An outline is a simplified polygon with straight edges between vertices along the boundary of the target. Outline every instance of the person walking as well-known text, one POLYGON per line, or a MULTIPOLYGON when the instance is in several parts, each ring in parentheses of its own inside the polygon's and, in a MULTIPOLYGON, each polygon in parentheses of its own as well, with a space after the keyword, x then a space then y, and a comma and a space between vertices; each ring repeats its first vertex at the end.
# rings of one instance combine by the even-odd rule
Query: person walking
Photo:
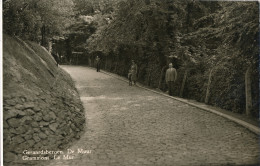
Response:
POLYGON ((97 72, 100 72, 100 59, 98 55, 96 58, 96 64, 97 72))
POLYGON ((132 75, 132 72, 130 68, 128 75, 129 85, 130 86, 132 86, 132 79, 131 81, 132 77, 131 79, 132 75))
POLYGON ((136 84, 137 76, 137 65, 136 65, 134 60, 132 60, 132 63, 130 71, 131 69, 131 80, 134 84, 135 85, 136 84))
POLYGON ((168 70, 167 68, 165 79, 168 86, 169 91, 169 95, 172 96, 173 96, 173 90, 174 82, 176 81, 177 77, 177 72, 175 68, 174 69, 172 63, 170 63, 169 66, 168 70))

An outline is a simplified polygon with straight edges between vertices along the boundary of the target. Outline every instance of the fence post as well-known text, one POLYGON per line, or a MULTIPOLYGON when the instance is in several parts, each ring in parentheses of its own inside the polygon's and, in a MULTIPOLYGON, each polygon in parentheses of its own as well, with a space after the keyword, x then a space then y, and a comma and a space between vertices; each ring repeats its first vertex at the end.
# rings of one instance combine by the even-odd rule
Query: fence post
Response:
POLYGON ((208 79, 207 90, 206 89, 205 103, 207 104, 209 99, 210 91, 211 80, 213 68, 210 70, 210 71, 208 79))
POLYGON ((91 59, 90 55, 88 55, 88 65, 91 66, 92 66, 91 59))
POLYGON ((188 70, 185 70, 184 76, 181 87, 180 93, 180 97, 184 96, 183 95, 183 92, 185 84, 187 78, 188 72, 188 70))
POLYGON ((252 82, 251 77, 251 66, 249 66, 246 71, 245 76, 245 87, 246 103, 246 115, 249 116, 251 115, 252 105, 252 100, 251 85, 251 80, 252 82))
POLYGON ((148 86, 152 85, 151 84, 151 70, 149 68, 148 79, 148 86))
POLYGON ((115 71, 116 74, 117 72, 118 61, 116 61, 115 67, 114 71, 115 71))
POLYGON ((107 70, 107 55, 105 58, 105 70, 107 70))

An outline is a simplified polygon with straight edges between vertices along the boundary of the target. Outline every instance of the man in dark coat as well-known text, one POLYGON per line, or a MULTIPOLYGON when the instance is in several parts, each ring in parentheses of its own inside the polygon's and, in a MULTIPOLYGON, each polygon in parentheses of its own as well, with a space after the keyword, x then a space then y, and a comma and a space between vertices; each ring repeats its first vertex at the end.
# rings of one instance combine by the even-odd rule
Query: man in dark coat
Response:
POLYGON ((167 69, 165 78, 166 80, 167 86, 168 84, 169 94, 171 96, 173 96, 173 92, 174 82, 176 81, 177 77, 177 72, 175 68, 174 69, 172 63, 169 64, 169 69, 167 69))

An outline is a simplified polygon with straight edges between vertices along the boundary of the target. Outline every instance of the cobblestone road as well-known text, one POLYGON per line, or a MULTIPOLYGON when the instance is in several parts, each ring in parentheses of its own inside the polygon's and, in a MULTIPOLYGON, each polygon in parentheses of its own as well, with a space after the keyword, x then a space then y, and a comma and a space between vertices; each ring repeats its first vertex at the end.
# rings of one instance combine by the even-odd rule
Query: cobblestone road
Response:
POLYGON ((210 165, 246 165, 258 163, 259 153, 258 136, 252 133, 246 129, 232 122, 213 114, 174 100, 142 89, 137 87, 131 87, 126 83, 111 77, 102 73, 98 73, 91 69, 83 67, 67 66, 62 67, 69 72, 75 81, 86 111, 87 124, 86 125, 86 131, 80 140, 76 142, 70 149, 75 150, 73 154, 74 158, 70 160, 53 160, 50 164, 50 166, 123 166, 149 166, 210 165), (81 154, 76 153, 78 149, 91 150, 91 154, 81 154))

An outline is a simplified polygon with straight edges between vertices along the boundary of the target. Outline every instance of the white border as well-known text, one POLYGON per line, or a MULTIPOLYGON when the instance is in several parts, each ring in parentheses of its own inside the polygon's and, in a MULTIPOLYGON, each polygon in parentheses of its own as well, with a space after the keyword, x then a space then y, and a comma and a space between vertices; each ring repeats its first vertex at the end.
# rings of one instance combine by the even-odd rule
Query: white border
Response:
MULTIPOLYGON (((1 9, 0 16, 0 65, 1 65, 0 69, 1 77, 0 75, 1 80, 0 85, 1 85, 0 92, 0 105, 1 103, 0 110, 0 119, 1 117, 0 124, 0 149, 1 147, 0 154, 0 166, 3 166, 3 62, 2 64, 3 56, 3 15, 2 17, 3 7, 2 0, 0 2, 1 9)), ((193 0, 196 1, 257 1, 260 3, 260 0, 193 0)), ((259 14, 259 31, 260 29, 260 12, 259 14)), ((254 130, 258 132, 259 135, 259 131, 258 129, 254 130)), ((259 12, 260 10, 260 4, 257 5, 259 5, 259 12)), ((260 38, 260 33, 259 35, 259 40, 260 38)), ((260 50, 260 45, 259 47, 259 52, 260 50)), ((259 59, 260 57, 260 52, 259 54, 259 59)), ((260 78, 259 76, 259 80, 260 82, 260 78)), ((260 113, 260 108, 259 111, 260 113)), ((260 117, 259 118, 260 120, 260 117)))
POLYGON ((1 148, 0 153, 0 165, 3 165, 3 119, 2 121, 3 117, 3 72, 2 67, 3 69, 2 61, 3 55, 2 57, 3 53, 3 47, 2 49, 3 43, 3 31, 2 26, 3 26, 2 22, 3 22, 2 14, 3 10, 2 1, 0 1, 1 10, 0 15, 0 67, 1 65, 0 69, 1 77, 0 75, 1 80, 0 78, 1 81, 0 86, 1 84, 0 93, 0 105, 1 103, 0 110, 0 119, 1 117, 0 126, 0 140, 1 138, 0 145, 1 148))

